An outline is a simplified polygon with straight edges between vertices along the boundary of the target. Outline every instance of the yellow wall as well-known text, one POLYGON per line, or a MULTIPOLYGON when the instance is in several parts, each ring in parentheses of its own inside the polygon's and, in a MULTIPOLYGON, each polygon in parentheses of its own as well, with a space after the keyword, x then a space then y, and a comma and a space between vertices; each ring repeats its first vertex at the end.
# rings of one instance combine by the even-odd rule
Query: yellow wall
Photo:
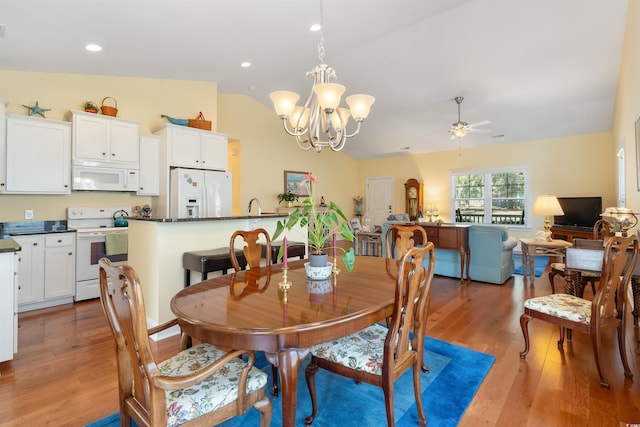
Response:
POLYGON ((638 177, 640 173, 636 161, 637 149, 635 131, 635 121, 640 114, 640 2, 630 1, 628 6, 627 23, 625 33, 623 54, 619 79, 612 134, 614 143, 613 155, 621 148, 625 150, 625 166, 626 206, 633 209, 635 213, 640 211, 640 193, 638 189, 638 177))
MULTIPOLYGON (((520 143, 491 145, 483 148, 466 149, 363 161, 359 163, 358 180, 360 194, 365 194, 364 181, 368 176, 394 176, 395 195, 394 212, 404 211, 404 184, 408 178, 415 178, 424 183, 424 203, 437 203, 442 220, 451 221, 449 172, 453 170, 466 169, 486 169, 517 166, 529 168, 532 200, 540 194, 554 194, 558 196, 603 196, 603 206, 610 206, 615 203, 613 147, 611 133, 598 134, 520 143)), ((516 237, 530 237, 532 229, 520 231, 513 229, 509 232, 516 237)), ((533 230, 542 228, 545 219, 540 216, 533 216, 533 230)))

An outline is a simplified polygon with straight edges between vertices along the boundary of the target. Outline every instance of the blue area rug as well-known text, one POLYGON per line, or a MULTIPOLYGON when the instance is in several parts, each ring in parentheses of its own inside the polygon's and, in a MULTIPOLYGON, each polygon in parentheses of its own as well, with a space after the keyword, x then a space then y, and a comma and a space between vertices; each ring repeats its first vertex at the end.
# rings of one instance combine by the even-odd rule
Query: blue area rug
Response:
MULTIPOLYGON (((549 261, 549 257, 540 255, 541 256, 535 256, 534 265, 534 273, 535 277, 540 277, 546 268, 549 261)), ((522 275, 523 273, 522 257, 520 253, 513 253, 514 267, 514 274, 522 275)))
MULTIPOLYGON (((478 352, 435 339, 427 338, 425 342, 426 360, 430 368, 430 374, 422 373, 421 384, 424 405, 429 427, 456 426, 473 398, 476 392, 495 360, 494 356, 478 352)), ((316 384, 318 396, 318 415, 312 426, 316 427, 351 426, 363 427, 386 426, 386 414, 382 389, 363 383, 358 385, 354 381, 320 370, 316 375, 316 384)), ((410 368, 405 374, 396 380, 394 397, 396 426, 417 426, 417 416, 413 391, 412 371, 410 368)), ((308 391, 304 377, 305 361, 300 368, 298 388, 296 425, 304 425, 304 418, 312 412, 308 391)), ((234 418, 220 425, 226 427, 259 426, 259 413, 252 407, 244 416, 234 418)), ((88 425, 88 427, 119 427, 119 412, 88 425)), ((281 399, 271 397, 273 406, 272 426, 281 426, 281 399)), ((259 352, 256 358, 256 365, 271 374, 271 367, 259 352)), ((271 375, 267 389, 271 388, 271 375)))

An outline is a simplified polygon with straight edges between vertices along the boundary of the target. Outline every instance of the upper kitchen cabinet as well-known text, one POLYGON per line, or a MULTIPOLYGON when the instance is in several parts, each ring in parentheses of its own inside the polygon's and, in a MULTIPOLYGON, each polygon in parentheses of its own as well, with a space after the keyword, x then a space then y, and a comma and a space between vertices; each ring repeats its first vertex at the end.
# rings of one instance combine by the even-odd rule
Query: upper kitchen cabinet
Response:
POLYGON ((160 191, 160 137, 155 135, 140 135, 140 164, 139 187, 136 195, 158 196, 160 191))
POLYGON ((31 116, 7 114, 6 127, 6 179, 4 183, 4 192, 9 193, 34 194, 69 194, 71 189, 71 125, 67 122, 52 120, 31 116))
POLYGON ((80 165, 93 166, 97 161, 99 166, 120 166, 135 169, 139 169, 139 122, 72 110, 67 114, 71 116, 73 126, 73 161, 76 166, 80 165))
POLYGON ((227 155, 227 135, 178 125, 166 124, 164 127, 153 133, 161 137, 163 154, 167 158, 165 164, 169 166, 226 171, 228 166, 227 155))

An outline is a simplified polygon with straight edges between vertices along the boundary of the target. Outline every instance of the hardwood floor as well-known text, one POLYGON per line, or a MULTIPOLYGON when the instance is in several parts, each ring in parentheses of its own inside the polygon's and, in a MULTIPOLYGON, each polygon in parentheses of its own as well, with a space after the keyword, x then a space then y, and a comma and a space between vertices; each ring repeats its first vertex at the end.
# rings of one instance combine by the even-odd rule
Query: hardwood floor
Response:
MULTIPOLYGON (((610 391, 600 387, 589 337, 575 332, 573 342, 565 343, 564 353, 557 349, 558 330, 551 325, 534 320, 530 323, 532 349, 524 362, 517 353, 523 349, 523 339, 519 324, 523 300, 530 297, 550 293, 546 274, 536 279, 534 287, 524 284, 521 276, 515 276, 501 286, 472 282, 469 286, 461 287, 458 280, 438 277, 434 280, 428 330, 430 336, 497 356, 495 363, 461 421, 460 426, 623 426, 627 423, 640 423, 640 378, 638 348, 639 330, 631 325, 627 334, 628 348, 634 379, 625 381, 617 351, 617 343, 614 334, 606 336, 604 364, 611 386, 610 391)), ((81 426, 117 411, 117 378, 112 337, 97 299, 76 304, 20 314, 19 352, 13 361, 0 363, 0 426, 81 426)), ((156 345, 155 351, 162 357, 177 343, 177 339, 171 338, 156 345)))

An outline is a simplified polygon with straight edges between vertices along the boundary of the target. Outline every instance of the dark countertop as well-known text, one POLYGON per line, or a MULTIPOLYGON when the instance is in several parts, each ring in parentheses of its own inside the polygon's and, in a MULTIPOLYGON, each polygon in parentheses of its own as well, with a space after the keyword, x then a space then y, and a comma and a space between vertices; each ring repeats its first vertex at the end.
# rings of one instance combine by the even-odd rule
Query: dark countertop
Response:
POLYGON ((13 252, 21 251, 21 246, 14 240, 10 238, 6 239, 0 239, 0 253, 13 252))
POLYGON ((262 219, 283 218, 288 216, 288 213, 264 213, 260 215, 242 215, 226 217, 193 218, 162 218, 130 217, 126 217, 127 220, 134 220, 166 223, 189 222, 216 221, 251 219, 262 219))
POLYGON ((67 220, 58 220, 54 221, 40 221, 6 222, 0 222, 0 239, 6 239, 13 236, 55 233, 70 232, 75 231, 67 227, 67 220))

